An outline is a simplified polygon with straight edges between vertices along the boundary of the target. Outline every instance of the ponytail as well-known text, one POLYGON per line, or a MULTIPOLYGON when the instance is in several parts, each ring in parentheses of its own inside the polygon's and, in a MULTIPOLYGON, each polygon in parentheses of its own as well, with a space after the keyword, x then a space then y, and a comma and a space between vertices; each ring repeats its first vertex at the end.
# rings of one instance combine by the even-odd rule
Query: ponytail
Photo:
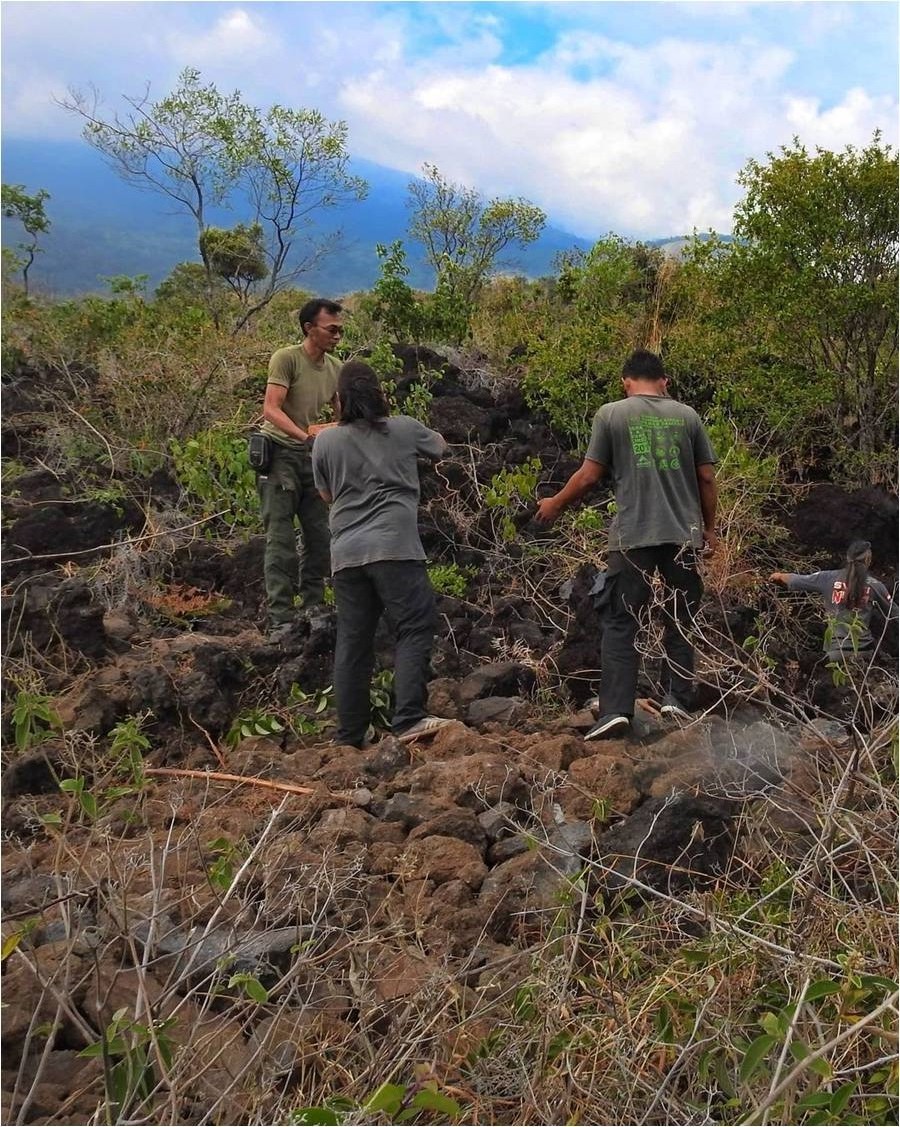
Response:
POLYGON ((868 563, 870 559, 871 547, 870 541, 858 540, 851 543, 846 554, 846 582, 847 586, 846 605, 848 609, 859 609, 866 589, 868 579, 868 563))
POLYGON ((370 428, 387 431, 386 419, 390 412, 389 406, 376 373, 368 364, 360 361, 349 361, 342 366, 338 376, 337 391, 340 402, 340 417, 339 421, 341 425, 357 422, 365 422, 370 428))

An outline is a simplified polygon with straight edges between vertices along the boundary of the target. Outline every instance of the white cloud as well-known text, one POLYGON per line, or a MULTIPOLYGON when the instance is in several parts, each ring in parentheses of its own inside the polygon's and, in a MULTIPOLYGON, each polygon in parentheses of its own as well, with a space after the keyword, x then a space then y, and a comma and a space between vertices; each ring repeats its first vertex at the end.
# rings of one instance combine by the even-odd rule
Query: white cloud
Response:
POLYGON ((278 49, 278 40, 258 15, 242 8, 234 8, 224 13, 210 28, 191 33, 183 29, 175 30, 165 36, 168 52, 183 65, 203 69, 212 65, 218 67, 234 62, 247 63, 259 60, 278 49))
POLYGON ((578 233, 593 236, 609 229, 644 238, 712 226, 727 231, 738 194, 734 176, 747 160, 790 141, 794 132, 834 147, 867 142, 876 126, 888 127, 897 117, 889 99, 874 99, 855 89, 830 108, 785 92, 785 77, 795 57, 789 49, 752 40, 715 44, 665 39, 645 49, 621 44, 600 35, 564 35, 546 55, 525 67, 453 68, 429 64, 347 80, 341 99, 362 155, 413 171, 426 159, 450 176, 481 186, 487 193, 510 192, 530 197, 578 233))
POLYGON ((245 4, 14 3, 4 5, 4 127, 19 135, 75 135, 76 125, 51 101, 69 86, 95 81, 111 106, 119 93, 138 94, 149 79, 153 98, 170 88, 179 70, 190 64, 225 91, 238 87, 253 103, 316 107, 329 117, 348 118, 351 153, 412 173, 427 161, 487 194, 524 195, 543 207, 557 223, 590 237, 612 230, 635 237, 680 233, 694 227, 729 228, 739 168, 799 136, 806 144, 834 148, 867 143, 876 127, 897 143, 897 96, 865 80, 837 80, 845 53, 876 30, 872 17, 855 23, 858 4, 808 5, 809 22, 791 5, 635 5, 643 34, 642 45, 621 33, 630 5, 613 5, 615 22, 605 22, 606 5, 550 5, 562 13, 542 55, 511 64, 505 50, 519 4, 485 11, 479 5, 245 4), (815 67, 803 52, 801 24, 817 42, 815 67), (675 34, 673 12, 691 16, 675 34), (827 60, 829 85, 822 79, 821 60, 827 60), (790 10, 781 25, 776 8, 790 10))

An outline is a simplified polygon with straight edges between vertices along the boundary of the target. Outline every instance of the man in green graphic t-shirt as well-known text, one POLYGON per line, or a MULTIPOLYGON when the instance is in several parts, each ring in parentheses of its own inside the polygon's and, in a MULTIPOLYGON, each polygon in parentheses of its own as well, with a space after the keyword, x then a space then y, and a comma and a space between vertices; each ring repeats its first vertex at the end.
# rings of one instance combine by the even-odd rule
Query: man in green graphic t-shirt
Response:
POLYGON ((315 435, 325 427, 315 422, 326 404, 334 405, 340 361, 332 355, 343 333, 340 304, 319 297, 308 302, 297 312, 303 338, 300 343, 277 350, 270 358, 261 430, 271 438, 274 452, 269 470, 257 478, 265 536, 264 572, 271 638, 285 632, 295 617, 293 598, 299 589, 305 611, 323 607, 325 578, 330 574, 330 544, 327 509, 316 490, 312 475, 311 450, 315 435), (302 558, 298 559, 294 520, 299 519, 302 536, 302 558))
POLYGON ((715 518, 717 494, 713 465, 716 460, 709 439, 695 410, 667 396, 667 378, 659 356, 640 349, 625 362, 622 375, 626 399, 601 406, 594 418, 590 442, 583 464, 556 495, 539 501, 536 519, 550 523, 608 473, 613 480, 617 512, 609 527, 608 570, 601 600, 602 624, 599 720, 584 738, 591 740, 625 733, 633 717, 639 662, 635 643, 639 617, 651 600, 653 575, 658 572, 664 583, 665 664, 663 670, 663 715, 686 716, 692 706, 694 655, 687 633, 704 588, 696 567, 696 552, 716 548, 715 518))

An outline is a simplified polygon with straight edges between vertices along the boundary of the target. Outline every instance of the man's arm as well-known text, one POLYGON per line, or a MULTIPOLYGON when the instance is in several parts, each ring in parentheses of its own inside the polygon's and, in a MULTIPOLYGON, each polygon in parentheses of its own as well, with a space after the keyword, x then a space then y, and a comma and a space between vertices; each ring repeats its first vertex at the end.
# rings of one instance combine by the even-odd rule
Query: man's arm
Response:
POLYGON ((542 499, 538 503, 535 518, 538 522, 550 524, 557 519, 561 512, 581 499, 606 474, 606 466, 601 463, 585 458, 582 464, 558 493, 551 497, 542 499))
POLYGON ((714 466, 708 463, 696 465, 696 472, 704 530, 704 538, 707 550, 710 554, 716 551, 718 540, 715 524, 718 495, 714 466))
POLYGON ((267 383, 263 408, 264 419, 272 424, 289 436, 303 442, 308 441, 309 433, 298 426, 283 410, 283 404, 288 391, 287 387, 279 384, 267 383))
POLYGON ((336 392, 330 401, 333 414, 333 421, 326 423, 318 423, 310 425, 308 429, 308 434, 313 437, 326 430, 334 427, 338 425, 339 417, 339 398, 336 392))

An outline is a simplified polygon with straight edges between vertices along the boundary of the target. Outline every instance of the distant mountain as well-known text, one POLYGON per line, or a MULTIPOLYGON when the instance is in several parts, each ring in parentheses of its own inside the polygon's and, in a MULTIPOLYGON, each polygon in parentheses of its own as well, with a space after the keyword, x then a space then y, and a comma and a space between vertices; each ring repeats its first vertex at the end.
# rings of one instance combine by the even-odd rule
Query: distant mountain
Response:
MULTIPOLYGON (((673 236, 649 240, 648 245, 660 249, 667 255, 674 258, 682 258, 686 247, 693 241, 695 236, 673 236)), ((703 243, 714 236, 727 244, 734 241, 732 236, 706 232, 699 232, 696 236, 703 243)))
MULTIPOLYGON (((151 290, 181 261, 198 261, 195 230, 190 219, 166 204, 164 197, 123 183, 92 148, 81 142, 54 143, 6 139, 2 145, 2 181, 23 185, 29 193, 44 187, 51 195, 45 206, 52 225, 30 274, 35 287, 62 296, 104 291, 104 276, 148 274, 151 290)), ((297 284, 321 293, 342 294, 371 287, 379 272, 374 245, 405 237, 407 223, 406 198, 408 175, 358 159, 351 169, 370 183, 368 199, 328 213, 329 229, 340 228, 343 236, 340 248, 299 279, 297 284)), ((557 253, 574 247, 589 248, 592 243, 549 225, 536 243, 522 251, 512 251, 503 267, 536 277, 551 273, 557 253)), ((410 285, 429 289, 433 284, 433 273, 409 243, 410 285)), ((246 217, 233 212, 221 212, 210 216, 212 222, 227 226, 246 217)), ((4 243, 17 241, 16 225, 4 220, 4 243)))

